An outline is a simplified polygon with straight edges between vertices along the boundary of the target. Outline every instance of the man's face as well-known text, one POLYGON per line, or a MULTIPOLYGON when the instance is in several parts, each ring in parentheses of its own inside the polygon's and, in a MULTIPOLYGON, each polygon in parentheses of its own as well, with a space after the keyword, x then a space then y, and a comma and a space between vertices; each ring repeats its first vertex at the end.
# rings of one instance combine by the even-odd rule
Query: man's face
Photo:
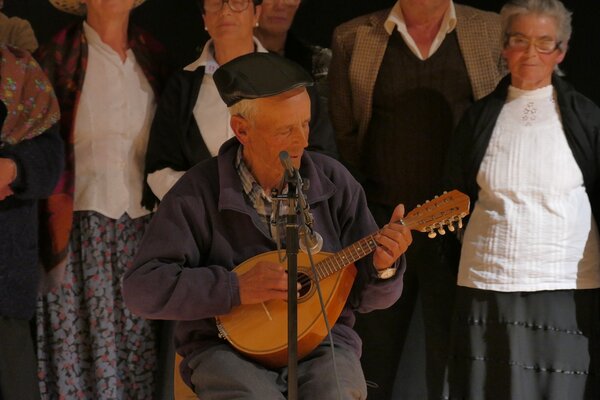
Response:
POLYGON ((450 5, 450 0, 399 0, 402 10, 411 10, 415 11, 424 10, 432 13, 437 11, 444 10, 450 5))
POLYGON ((309 126, 311 113, 310 104, 310 98, 305 88, 298 88, 276 96, 254 100, 258 103, 253 121, 248 126, 244 146, 244 157, 256 178, 261 179, 257 175, 282 177, 284 171, 279 158, 280 152, 284 150, 288 152, 294 167, 299 168, 302 154, 308 144, 309 126))
POLYGON ((260 17, 259 29, 272 34, 286 34, 290 28, 296 13, 300 4, 299 0, 295 1, 271 0, 265 0, 262 4, 262 13, 260 17))

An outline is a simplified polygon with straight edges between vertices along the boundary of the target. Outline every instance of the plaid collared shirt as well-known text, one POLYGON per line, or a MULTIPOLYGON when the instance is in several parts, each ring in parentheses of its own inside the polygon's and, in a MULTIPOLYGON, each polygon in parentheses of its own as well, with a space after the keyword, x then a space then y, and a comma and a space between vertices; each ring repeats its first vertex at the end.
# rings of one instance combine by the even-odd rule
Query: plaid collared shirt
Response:
MULTIPOLYGON (((256 211, 273 239, 279 236, 282 246, 285 242, 285 227, 288 207, 283 201, 278 202, 274 201, 270 195, 266 193, 260 185, 255 179, 242 157, 242 146, 240 146, 237 153, 235 165, 236 170, 241 180, 245 198, 256 211), (277 216, 277 204, 279 209, 279 213, 277 216)), ((284 194, 288 191, 286 186, 281 192, 284 194)))

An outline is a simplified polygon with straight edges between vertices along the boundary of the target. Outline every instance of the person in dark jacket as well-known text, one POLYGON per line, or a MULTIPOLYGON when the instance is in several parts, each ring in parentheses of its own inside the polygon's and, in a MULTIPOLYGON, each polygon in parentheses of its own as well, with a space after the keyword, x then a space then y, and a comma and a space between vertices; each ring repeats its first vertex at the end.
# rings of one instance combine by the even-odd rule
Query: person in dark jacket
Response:
POLYGON ((510 73, 491 94, 473 105, 458 124, 447 161, 447 187, 462 190, 471 197, 473 209, 462 240, 456 305, 452 331, 452 345, 448 362, 445 399, 591 399, 600 397, 600 236, 598 232, 600 176, 600 109, 558 76, 558 65, 565 57, 571 30, 571 14, 559 0, 511 0, 501 11, 504 45, 503 54, 510 73))
POLYGON ((310 45, 299 38, 290 30, 295 16, 303 0, 263 0, 259 23, 254 30, 256 36, 267 50, 278 54, 298 63, 314 77, 320 95, 326 100, 328 94, 327 85, 327 74, 332 54, 330 49, 315 45, 310 45))
MULTIPOLYGON (((199 58, 171 77, 159 104, 152 125, 146 158, 146 178, 153 193, 146 193, 143 200, 146 207, 153 208, 185 172, 199 162, 217 155, 220 145, 235 135, 229 125, 229 116, 226 105, 220 99, 213 80, 213 73, 219 66, 232 59, 251 52, 268 52, 253 35, 253 28, 257 26, 262 7, 262 0, 239 0, 228 2, 220 0, 199 0, 205 27, 211 38, 205 45, 199 58)), ((330 123, 327 110, 320 100, 315 87, 307 89, 311 97, 311 137, 309 141, 309 149, 322 152, 337 158, 337 148, 333 129, 330 123)))
POLYGON ((0 44, 0 258, 0 400, 19 399, 27 400, 39 398, 39 387, 37 377, 37 366, 29 322, 35 313, 36 298, 39 281, 38 232, 38 200, 51 194, 63 169, 64 149, 58 130, 59 111, 57 100, 51 85, 41 69, 28 52, 0 44))
MULTIPOLYGON (((177 351, 183 356, 182 373, 201 399, 283 399, 287 388, 287 368, 266 367, 258 361, 247 358, 219 337, 215 317, 228 313, 240 305, 263 304, 265 311, 271 306, 270 300, 287 298, 287 275, 282 265, 271 261, 258 261, 242 273, 233 269, 250 258, 268 251, 276 250, 285 226, 285 212, 277 212, 286 202, 273 202, 272 188, 283 194, 286 187, 283 178, 285 170, 279 158, 282 151, 289 152, 289 161, 304 179, 311 180, 305 197, 314 218, 313 229, 322 234, 324 251, 336 252, 377 231, 377 227, 367 207, 364 193, 358 183, 342 165, 330 157, 304 150, 308 146, 310 111, 310 100, 305 87, 313 83, 310 75, 297 64, 272 53, 249 53, 221 66, 214 74, 219 92, 231 113, 231 123, 236 135, 222 146, 218 156, 197 165, 187 172, 164 198, 146 234, 133 266, 124 277, 124 290, 127 306, 145 317, 177 320, 176 339, 177 351)), ((360 337, 353 331, 354 311, 365 312, 390 306, 400 296, 405 265, 402 256, 412 239, 408 226, 391 222, 374 235, 369 252, 362 250, 363 259, 357 261, 357 277, 348 283, 349 298, 340 305, 341 315, 331 330, 338 376, 333 376, 332 349, 327 340, 314 346, 298 364, 298 391, 300 399, 365 399, 366 385, 359 361, 361 350, 360 337), (338 377, 341 390, 338 394, 336 383, 338 377)), ((403 206, 399 205, 390 221, 397 222, 403 217, 403 206)), ((278 329, 266 321, 265 329, 278 329)), ((356 245, 349 250, 357 255, 356 245)))

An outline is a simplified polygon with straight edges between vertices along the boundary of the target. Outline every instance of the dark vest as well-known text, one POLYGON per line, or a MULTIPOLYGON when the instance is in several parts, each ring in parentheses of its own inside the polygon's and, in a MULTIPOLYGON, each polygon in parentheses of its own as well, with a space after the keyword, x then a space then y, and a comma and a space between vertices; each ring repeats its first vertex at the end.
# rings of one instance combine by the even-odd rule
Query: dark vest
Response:
POLYGON ((420 60, 408 48, 398 31, 393 30, 374 86, 372 115, 364 143, 362 169, 366 176, 365 188, 369 202, 392 206, 402 202, 408 210, 439 193, 443 162, 451 133, 465 110, 473 101, 472 89, 455 31, 447 35, 439 49, 427 60, 420 60))

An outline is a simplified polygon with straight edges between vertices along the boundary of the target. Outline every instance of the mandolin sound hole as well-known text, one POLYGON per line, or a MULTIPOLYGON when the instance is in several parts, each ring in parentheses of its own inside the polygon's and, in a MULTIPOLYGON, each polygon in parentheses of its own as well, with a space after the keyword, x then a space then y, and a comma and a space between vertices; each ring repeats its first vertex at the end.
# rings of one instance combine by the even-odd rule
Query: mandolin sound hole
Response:
POLYGON ((312 287, 312 283, 311 279, 307 274, 300 271, 298 273, 298 281, 301 285, 301 289, 299 291, 300 298, 302 298, 308 294, 310 293, 312 287))

